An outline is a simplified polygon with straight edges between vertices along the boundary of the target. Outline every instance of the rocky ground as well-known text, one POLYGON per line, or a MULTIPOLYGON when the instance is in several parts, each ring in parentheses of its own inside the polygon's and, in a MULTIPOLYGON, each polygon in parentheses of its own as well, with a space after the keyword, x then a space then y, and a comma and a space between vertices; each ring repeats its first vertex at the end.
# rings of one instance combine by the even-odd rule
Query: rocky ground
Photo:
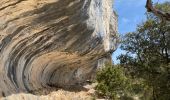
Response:
POLYGON ((49 93, 51 94, 38 96, 37 95, 27 94, 22 93, 20 94, 14 94, 5 98, 1 98, 1 100, 89 100, 93 99, 91 95, 84 91, 76 92, 70 92, 62 90, 59 90, 57 91, 49 93))
MULTIPOLYGON (((85 89, 79 89, 81 90, 77 89, 73 90, 74 89, 66 90, 60 89, 52 92, 48 94, 44 95, 37 95, 22 93, 17 94, 13 94, 9 96, 2 98, 0 99, 3 100, 93 100, 94 98, 95 92, 94 88, 96 84, 92 84, 90 85, 86 85, 82 87, 85 89)), ((40 91, 38 92, 42 92, 44 91, 40 91)))

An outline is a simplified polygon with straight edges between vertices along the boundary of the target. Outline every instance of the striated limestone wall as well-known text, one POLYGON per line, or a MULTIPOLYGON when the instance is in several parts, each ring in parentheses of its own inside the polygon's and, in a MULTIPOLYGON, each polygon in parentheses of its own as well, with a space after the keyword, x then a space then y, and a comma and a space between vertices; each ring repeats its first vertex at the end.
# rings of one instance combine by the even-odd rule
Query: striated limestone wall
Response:
POLYGON ((71 87, 78 84, 82 83, 91 77, 94 73, 97 67, 97 63, 100 58, 107 57, 112 52, 116 49, 118 41, 117 28, 117 17, 112 9, 113 0, 0 0, 0 96, 7 96, 13 93, 27 92, 32 93, 35 91, 45 89, 49 89, 52 87, 71 87))

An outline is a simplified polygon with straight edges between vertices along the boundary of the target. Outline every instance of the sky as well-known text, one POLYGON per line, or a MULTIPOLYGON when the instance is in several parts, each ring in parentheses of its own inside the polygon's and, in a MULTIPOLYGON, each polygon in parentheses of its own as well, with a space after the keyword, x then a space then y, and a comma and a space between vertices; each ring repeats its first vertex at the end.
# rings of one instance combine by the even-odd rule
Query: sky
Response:
MULTIPOLYGON (((145 3, 146 5, 146 0, 114 0, 114 2, 113 7, 116 12, 117 12, 118 16, 118 30, 120 35, 123 35, 129 32, 131 32, 135 31, 136 28, 138 24, 139 24, 146 20, 145 11, 146 13, 145 3)), ((117 56, 121 55, 119 54, 123 54, 126 52, 124 51, 123 51, 119 48, 113 53, 112 58, 113 62, 117 64, 118 63, 120 62, 117 60, 117 56)), ((161 3, 166 1, 170 1, 170 0, 153 0, 153 3, 161 3)))

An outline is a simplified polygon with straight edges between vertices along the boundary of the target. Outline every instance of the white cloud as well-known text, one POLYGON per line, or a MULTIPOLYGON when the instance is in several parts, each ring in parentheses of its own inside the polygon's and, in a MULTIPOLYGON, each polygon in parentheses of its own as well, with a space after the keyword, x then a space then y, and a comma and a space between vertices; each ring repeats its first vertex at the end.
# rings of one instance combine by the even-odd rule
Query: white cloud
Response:
POLYGON ((121 19, 123 23, 129 23, 130 21, 130 20, 124 17, 124 18, 121 19))

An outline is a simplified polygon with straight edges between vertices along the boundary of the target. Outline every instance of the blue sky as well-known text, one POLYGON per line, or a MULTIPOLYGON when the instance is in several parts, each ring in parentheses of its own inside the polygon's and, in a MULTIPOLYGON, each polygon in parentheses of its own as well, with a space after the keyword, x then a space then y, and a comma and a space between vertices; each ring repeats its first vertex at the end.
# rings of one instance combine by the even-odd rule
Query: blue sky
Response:
MULTIPOLYGON (((145 8, 146 0, 115 0, 114 4, 113 6, 116 11, 118 15, 118 27, 119 33, 123 35, 124 34, 128 32, 131 32, 135 31, 137 24, 141 23, 141 22, 146 20, 145 14, 146 10, 145 8)), ((116 60, 116 57, 121 54, 126 52, 123 51, 119 49, 121 48, 119 48, 113 53, 112 58, 115 63, 116 63, 120 62, 116 60)), ((161 3, 166 1, 170 1, 170 0, 153 0, 154 3, 161 3)))

